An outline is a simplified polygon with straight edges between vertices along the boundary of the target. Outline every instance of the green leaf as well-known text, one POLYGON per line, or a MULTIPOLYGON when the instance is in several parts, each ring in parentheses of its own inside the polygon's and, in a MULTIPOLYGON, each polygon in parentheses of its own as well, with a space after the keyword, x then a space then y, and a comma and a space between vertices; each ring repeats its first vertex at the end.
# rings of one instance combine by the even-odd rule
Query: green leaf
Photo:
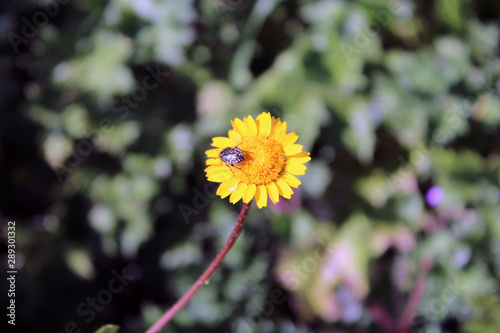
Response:
POLYGON ((110 324, 106 324, 108 325, 103 326, 96 331, 94 332, 97 333, 114 333, 118 332, 119 328, 119 326, 110 324))

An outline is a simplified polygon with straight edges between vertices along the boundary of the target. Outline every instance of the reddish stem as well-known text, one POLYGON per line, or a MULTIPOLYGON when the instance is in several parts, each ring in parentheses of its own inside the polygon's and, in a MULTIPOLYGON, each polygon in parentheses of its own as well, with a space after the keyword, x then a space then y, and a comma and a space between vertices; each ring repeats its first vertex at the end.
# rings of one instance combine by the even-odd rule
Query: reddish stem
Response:
POLYGON ((402 313, 400 317, 399 324, 396 330, 396 333, 404 333, 409 331, 413 320, 416 314, 421 302, 423 296, 425 291, 427 280, 428 274, 433 265, 433 258, 427 257, 421 260, 421 272, 411 291, 405 306, 402 313))
POLYGON ((386 311, 377 304, 372 302, 367 302, 366 305, 367 310, 371 313, 374 321, 387 333, 406 333, 410 332, 412 322, 416 314, 424 293, 426 285, 428 274, 433 264, 433 258, 427 257, 421 260, 421 273, 414 284, 403 310, 402 313, 397 322, 392 319, 386 311))
POLYGON ((367 303, 366 306, 367 310, 371 313, 372 316, 374 321, 386 332, 392 332, 393 327, 395 326, 394 322, 387 312, 377 304, 375 303, 367 303))
POLYGON ((222 261, 234 244, 242 231, 247 214, 251 205, 251 201, 248 203, 244 203, 235 226, 230 236, 223 247, 208 267, 192 286, 161 318, 146 331, 146 333, 157 333, 183 308, 203 285, 208 282, 208 281, 211 276, 220 265, 222 261))

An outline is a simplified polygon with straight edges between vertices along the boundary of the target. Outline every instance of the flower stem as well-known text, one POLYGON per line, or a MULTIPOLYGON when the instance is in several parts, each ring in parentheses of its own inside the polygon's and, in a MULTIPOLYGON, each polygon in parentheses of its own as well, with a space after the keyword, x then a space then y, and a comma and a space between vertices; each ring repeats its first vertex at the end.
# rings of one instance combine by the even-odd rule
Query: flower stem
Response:
POLYGON ((231 234, 223 247, 208 267, 203 273, 184 295, 154 324, 145 333, 157 333, 183 308, 204 284, 208 283, 209 279, 215 271, 220 265, 222 261, 234 244, 242 231, 247 214, 251 205, 251 201, 247 203, 244 203, 235 226, 231 234))

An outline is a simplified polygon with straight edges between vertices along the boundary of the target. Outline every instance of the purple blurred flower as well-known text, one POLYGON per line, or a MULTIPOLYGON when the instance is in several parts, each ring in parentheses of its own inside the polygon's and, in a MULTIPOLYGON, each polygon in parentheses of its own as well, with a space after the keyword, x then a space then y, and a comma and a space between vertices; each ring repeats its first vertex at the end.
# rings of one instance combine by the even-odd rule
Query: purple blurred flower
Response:
POLYGON ((439 203, 443 200, 444 196, 444 191, 441 187, 437 186, 433 186, 435 187, 430 188, 426 194, 425 199, 426 197, 426 202, 432 207, 439 205, 439 203))

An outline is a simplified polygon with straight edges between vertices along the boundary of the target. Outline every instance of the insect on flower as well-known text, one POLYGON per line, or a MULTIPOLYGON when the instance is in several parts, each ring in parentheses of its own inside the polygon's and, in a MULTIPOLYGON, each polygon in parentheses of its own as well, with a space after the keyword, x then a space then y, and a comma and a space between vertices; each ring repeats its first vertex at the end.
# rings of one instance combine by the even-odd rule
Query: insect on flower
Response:
POLYGON ((228 147, 224 149, 219 153, 219 157, 222 162, 227 165, 238 169, 240 170, 242 169, 234 165, 238 164, 244 161, 244 154, 242 150, 240 148, 236 147, 228 147))
POLYGON ((309 152, 303 151, 303 146, 295 143, 299 137, 294 133, 287 133, 287 123, 271 116, 269 112, 263 112, 254 119, 251 115, 242 120, 237 118, 232 121, 233 129, 228 130, 228 137, 214 137, 212 143, 214 148, 206 151, 207 159, 205 172, 209 181, 220 183, 216 194, 224 198, 229 196, 229 201, 233 204, 241 200, 246 204, 255 198, 258 208, 266 207, 269 197, 273 203, 278 203, 280 196, 289 200, 293 192, 292 188, 296 188, 302 183, 295 176, 304 174, 306 169, 305 164, 311 159, 309 152), (238 169, 242 172, 235 172, 233 168, 238 169))
POLYGON ((240 148, 236 147, 228 147, 224 149, 219 153, 219 157, 223 163, 232 165, 241 163, 244 159, 244 155, 242 150, 240 148))

